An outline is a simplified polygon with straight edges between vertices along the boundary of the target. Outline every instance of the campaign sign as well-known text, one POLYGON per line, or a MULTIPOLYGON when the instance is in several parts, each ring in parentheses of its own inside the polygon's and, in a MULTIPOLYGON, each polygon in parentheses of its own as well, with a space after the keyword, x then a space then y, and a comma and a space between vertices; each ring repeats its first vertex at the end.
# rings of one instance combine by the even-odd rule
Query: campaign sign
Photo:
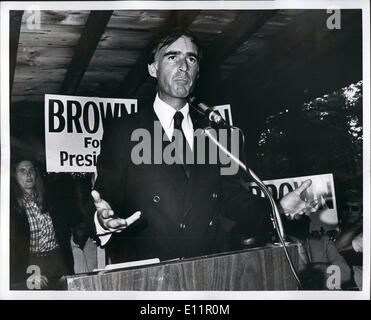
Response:
POLYGON ((73 96, 63 95, 54 95, 46 94, 45 99, 45 137, 46 159, 46 167, 48 172, 95 172, 95 168, 100 150, 100 146, 103 133, 103 123, 106 118, 118 118, 127 116, 129 114, 137 112, 137 99, 121 99, 90 97, 73 96))
MULTIPOLYGON (((317 231, 327 231, 336 229, 338 225, 338 217, 336 205, 335 188, 332 174, 320 174, 322 175, 317 175, 280 179, 263 181, 272 194, 275 200, 279 200, 288 193, 301 185, 301 183, 308 179, 312 179, 312 184, 301 196, 302 199, 310 202, 316 199, 320 200, 317 212, 307 213, 311 220, 310 227, 310 232, 317 231)), ((256 183, 245 183, 245 187, 254 194, 264 197, 264 195, 256 183)))

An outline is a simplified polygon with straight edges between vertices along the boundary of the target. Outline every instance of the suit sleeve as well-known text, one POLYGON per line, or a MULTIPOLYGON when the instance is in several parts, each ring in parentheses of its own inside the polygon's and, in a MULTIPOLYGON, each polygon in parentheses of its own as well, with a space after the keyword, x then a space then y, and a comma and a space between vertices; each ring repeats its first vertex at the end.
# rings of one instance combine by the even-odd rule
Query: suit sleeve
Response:
MULTIPOLYGON (((100 193, 101 198, 107 201, 116 214, 120 216, 120 211, 123 205, 123 201, 125 192, 125 187, 127 170, 125 153, 127 153, 128 138, 129 140, 130 138, 127 133, 127 127, 125 127, 125 122, 121 119, 113 119, 106 123, 105 123, 103 136, 101 144, 101 151, 98 157, 97 168, 97 179, 93 188, 100 193)), ((90 196, 89 207, 89 229, 95 239, 99 241, 98 237, 95 237, 96 233, 94 221, 95 209, 93 200, 90 196)))
POLYGON ((98 158, 97 169, 97 179, 95 185, 95 189, 100 193, 101 197, 108 202, 118 215, 123 202, 125 178, 127 169, 126 166, 127 161, 125 155, 127 154, 129 137, 125 129, 125 125, 122 119, 114 119, 104 125, 104 132, 101 147, 101 152, 98 158))
POLYGON ((222 212, 225 217, 236 222, 239 230, 245 235, 253 237, 259 237, 272 230, 272 227, 270 219, 270 210, 271 210, 269 202, 264 198, 252 194, 246 189, 242 185, 236 175, 231 176, 222 176, 222 212))

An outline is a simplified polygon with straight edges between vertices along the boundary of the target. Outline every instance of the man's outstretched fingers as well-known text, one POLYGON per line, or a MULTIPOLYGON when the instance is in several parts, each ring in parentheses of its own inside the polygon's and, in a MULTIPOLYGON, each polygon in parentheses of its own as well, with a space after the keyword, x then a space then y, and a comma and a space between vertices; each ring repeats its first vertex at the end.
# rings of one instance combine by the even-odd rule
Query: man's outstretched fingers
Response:
POLYGON ((312 184, 312 180, 308 179, 309 180, 304 181, 298 188, 294 190, 295 193, 300 196, 302 193, 303 192, 312 184))
POLYGON ((108 228, 113 229, 123 229, 127 227, 128 225, 126 219, 120 218, 116 218, 109 220, 106 224, 108 228))
POLYGON ((141 213, 142 212, 138 211, 136 212, 126 219, 127 225, 128 226, 135 222, 137 220, 141 217, 141 213))
POLYGON ((114 212, 113 210, 105 209, 103 210, 102 210, 100 214, 101 216, 101 218, 106 219, 110 218, 114 216, 114 212))
POLYGON ((91 191, 91 196, 93 197, 94 203, 98 203, 102 201, 102 200, 98 191, 94 190, 91 191))

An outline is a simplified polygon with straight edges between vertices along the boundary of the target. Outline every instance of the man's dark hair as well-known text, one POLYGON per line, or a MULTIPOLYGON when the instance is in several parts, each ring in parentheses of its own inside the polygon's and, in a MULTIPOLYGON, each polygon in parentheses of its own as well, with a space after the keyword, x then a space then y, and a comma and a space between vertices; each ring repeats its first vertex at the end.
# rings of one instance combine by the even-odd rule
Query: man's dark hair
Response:
POLYGON ((362 194, 356 189, 349 189, 345 191, 343 197, 343 202, 358 202, 362 203, 362 194))
POLYGON ((201 46, 199 42, 193 34, 188 31, 182 30, 175 30, 171 32, 171 33, 161 37, 156 41, 155 40, 155 45, 153 49, 151 51, 148 57, 147 63, 152 64, 155 60, 155 56, 158 51, 162 49, 161 48, 169 46, 182 36, 185 36, 191 40, 193 44, 195 44, 197 48, 198 52, 198 58, 199 64, 202 59, 202 55, 203 55, 201 46))

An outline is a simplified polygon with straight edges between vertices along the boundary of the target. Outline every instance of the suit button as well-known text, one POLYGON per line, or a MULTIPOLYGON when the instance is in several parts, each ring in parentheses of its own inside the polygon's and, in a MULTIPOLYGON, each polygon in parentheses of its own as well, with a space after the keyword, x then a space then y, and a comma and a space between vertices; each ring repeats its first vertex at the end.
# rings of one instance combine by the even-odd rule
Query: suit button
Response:
POLYGON ((217 199, 218 198, 218 194, 217 193, 213 193, 212 196, 213 199, 217 199))
POLYGON ((159 203, 160 201, 160 197, 156 195, 153 197, 153 202, 155 203, 159 203))

